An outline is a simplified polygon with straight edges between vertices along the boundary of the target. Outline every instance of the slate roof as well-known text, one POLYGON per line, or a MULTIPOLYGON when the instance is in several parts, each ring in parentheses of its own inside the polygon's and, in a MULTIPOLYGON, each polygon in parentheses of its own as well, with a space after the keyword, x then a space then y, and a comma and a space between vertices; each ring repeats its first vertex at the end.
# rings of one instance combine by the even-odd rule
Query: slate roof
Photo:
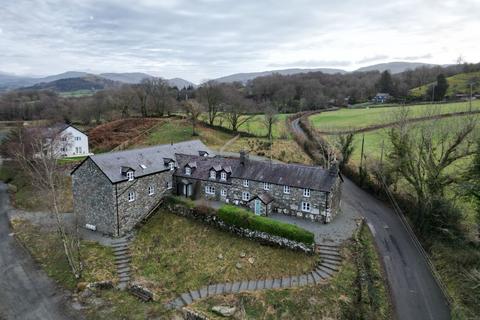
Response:
POLYGON ((265 192, 255 196, 251 199, 250 198, 249 202, 254 200, 258 198, 259 199, 266 205, 273 201, 274 199, 270 194, 265 192))
MULTIPOLYGON (((234 166, 239 163, 238 159, 232 158, 226 158, 218 156, 214 157, 194 156, 182 154, 176 154, 175 156, 178 162, 178 168, 175 175, 187 178, 191 178, 205 180, 209 180, 209 173, 212 168, 217 168, 216 172, 230 169, 234 166), (185 175, 184 167, 193 162, 197 163, 196 164, 196 168, 192 169, 191 175, 185 175)), ((216 182, 225 182, 223 181, 219 180, 219 176, 217 176, 216 182)))
POLYGON ((246 165, 241 164, 239 158, 223 157, 218 156, 201 159, 203 157, 177 154, 178 166, 181 170, 177 170, 176 175, 199 179, 208 180, 209 176, 209 172, 212 167, 222 166, 222 169, 230 167, 232 171, 229 177, 234 178, 265 182, 280 185, 286 185, 299 188, 308 188, 326 192, 330 191, 337 178, 337 174, 331 174, 329 170, 324 169, 318 166, 311 166, 296 164, 282 164, 266 162, 266 161, 247 160, 246 165), (192 175, 188 176, 184 175, 183 167, 188 163, 194 161, 197 163, 197 169, 193 170, 192 175))
MULTIPOLYGON (((198 156, 200 150, 207 151, 211 156, 213 153, 201 141, 197 140, 192 141, 187 141, 174 144, 169 144, 161 145, 145 148, 98 154, 89 157, 109 179, 113 183, 127 180, 126 176, 122 174, 122 167, 129 167, 135 170, 135 177, 139 177, 166 170, 170 170, 164 160, 166 158, 176 159, 174 154, 179 153, 198 156), (142 164, 147 168, 141 168, 142 164)), ((202 157, 206 159, 207 157, 202 157)))

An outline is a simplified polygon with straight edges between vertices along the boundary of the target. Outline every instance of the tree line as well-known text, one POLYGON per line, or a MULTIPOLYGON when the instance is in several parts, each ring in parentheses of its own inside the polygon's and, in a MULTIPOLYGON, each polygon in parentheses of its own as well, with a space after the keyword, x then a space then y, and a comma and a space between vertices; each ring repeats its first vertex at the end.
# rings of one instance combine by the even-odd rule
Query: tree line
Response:
POLYGON ((111 120, 123 117, 158 117, 191 109, 192 103, 185 105, 185 101, 194 99, 201 111, 206 113, 210 125, 214 125, 222 114, 222 121, 227 121, 235 132, 245 118, 241 115, 259 113, 292 113, 302 111, 321 109, 331 106, 341 106, 369 101, 379 92, 388 93, 398 101, 419 99, 428 100, 440 100, 444 98, 447 88, 446 77, 462 72, 480 71, 480 64, 460 64, 444 67, 421 67, 396 74, 385 71, 356 72, 344 74, 327 74, 318 72, 290 75, 275 74, 256 78, 246 83, 220 83, 208 80, 196 88, 191 87, 179 89, 175 87, 170 87, 166 81, 160 78, 144 79, 140 84, 126 84, 122 86, 99 91, 90 96, 67 98, 48 90, 23 90, 7 92, 0 96, 0 117, 4 120, 21 120, 52 119, 64 121, 74 121, 86 124, 111 120), (422 98, 410 96, 409 91, 413 88, 434 83, 422 98))

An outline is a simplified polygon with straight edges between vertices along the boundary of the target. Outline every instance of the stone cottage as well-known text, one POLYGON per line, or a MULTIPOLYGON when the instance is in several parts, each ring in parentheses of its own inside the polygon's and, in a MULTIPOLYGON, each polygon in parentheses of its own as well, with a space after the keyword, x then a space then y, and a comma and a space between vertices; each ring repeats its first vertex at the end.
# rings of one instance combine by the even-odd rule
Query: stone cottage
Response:
POLYGON ((88 157, 72 172, 74 203, 74 209, 82 226, 110 235, 120 236, 131 230, 135 225, 150 214, 161 202, 164 197, 171 194, 197 199, 213 200, 248 207, 257 215, 268 215, 275 212, 327 223, 338 213, 341 190, 341 179, 336 168, 326 170, 320 167, 295 164, 275 164, 268 161, 250 160, 247 154, 242 152, 239 157, 226 157, 216 156, 201 141, 189 141, 180 143, 97 155, 88 157))

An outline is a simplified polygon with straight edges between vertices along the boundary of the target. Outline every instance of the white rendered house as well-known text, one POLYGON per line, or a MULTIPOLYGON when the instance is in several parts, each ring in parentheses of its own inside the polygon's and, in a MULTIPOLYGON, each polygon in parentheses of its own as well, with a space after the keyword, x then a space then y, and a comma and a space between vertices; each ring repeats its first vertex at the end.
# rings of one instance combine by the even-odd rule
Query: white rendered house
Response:
POLYGON ((70 125, 64 125, 60 127, 49 128, 57 133, 52 137, 54 141, 53 148, 55 156, 60 158, 67 157, 72 157, 87 156, 92 154, 89 151, 88 136, 84 133, 76 128, 70 125))

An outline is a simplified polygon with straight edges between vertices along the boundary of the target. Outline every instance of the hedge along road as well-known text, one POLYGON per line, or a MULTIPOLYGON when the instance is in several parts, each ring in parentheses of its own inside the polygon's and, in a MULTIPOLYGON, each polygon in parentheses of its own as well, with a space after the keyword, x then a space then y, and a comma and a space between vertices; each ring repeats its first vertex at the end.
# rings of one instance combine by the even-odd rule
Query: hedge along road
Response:
POLYGON ((28 320, 39 319, 46 320, 83 319, 68 307, 68 303, 63 293, 59 292, 53 281, 41 270, 37 266, 33 260, 25 250, 19 245, 11 234, 7 213, 9 206, 8 195, 6 191, 6 185, 0 181, 0 319, 11 319, 28 320))
MULTIPOLYGON (((436 320, 451 319, 450 310, 446 299, 443 294, 420 251, 416 247, 413 240, 404 226, 400 218, 392 209, 357 186, 345 177, 345 181, 342 193, 342 211, 355 210, 367 219, 368 224, 372 231, 378 251, 382 258, 397 319, 417 319, 421 320, 426 319, 436 320)), ((291 122, 291 127, 294 132, 306 138, 305 134, 298 123, 299 118, 291 122)))

